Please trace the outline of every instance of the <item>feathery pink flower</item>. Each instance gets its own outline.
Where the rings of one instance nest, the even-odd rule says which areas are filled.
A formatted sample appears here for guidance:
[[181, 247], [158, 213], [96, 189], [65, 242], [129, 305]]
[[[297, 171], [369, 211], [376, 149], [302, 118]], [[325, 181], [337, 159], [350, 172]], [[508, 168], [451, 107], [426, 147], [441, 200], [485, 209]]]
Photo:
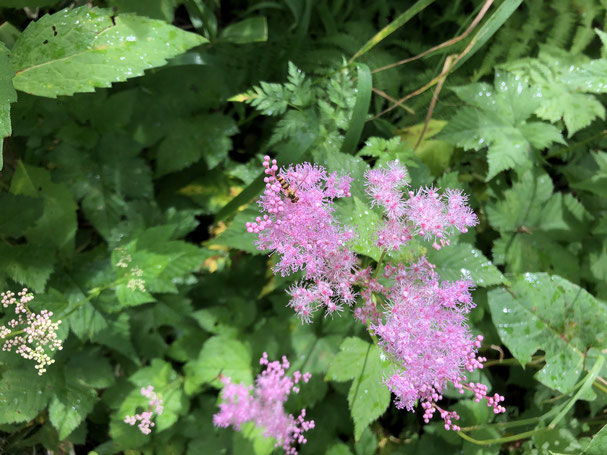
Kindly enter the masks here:
[[301, 374], [298, 370], [291, 377], [285, 374], [290, 365], [286, 357], [282, 357], [282, 362], [277, 361], [269, 362], [265, 352], [259, 362], [267, 368], [256, 378], [255, 386], [246, 386], [242, 384], [233, 384], [228, 376], [221, 379], [224, 384], [222, 394], [223, 400], [220, 405], [220, 411], [212, 417], [215, 426], [226, 428], [230, 426], [239, 431], [244, 422], [253, 422], [264, 430], [264, 437], [274, 437], [277, 441], [276, 447], [282, 446], [287, 455], [294, 455], [298, 453], [295, 445], [300, 444], [305, 444], [307, 441], [303, 434], [314, 427], [314, 420], [305, 421], [306, 412], [304, 408], [297, 418], [285, 412], [284, 405], [291, 392], [298, 393], [299, 389], [297, 385], [300, 381], [307, 383], [311, 377], [310, 373]]
[[[398, 408], [405, 408], [411, 411], [419, 400], [425, 411], [424, 418], [427, 422], [435, 410], [439, 410], [447, 429], [459, 429], [451, 420], [459, 418], [455, 414], [442, 410], [436, 403], [449, 382], [463, 393], [463, 389], [473, 390], [475, 384], [465, 384], [465, 373], [482, 367], [483, 357], [477, 357], [477, 351], [482, 337], [472, 337], [465, 316], [475, 306], [469, 294], [474, 282], [465, 278], [452, 283], [439, 281], [433, 265], [422, 259], [408, 268], [401, 265], [387, 267], [386, 277], [394, 280], [387, 294], [388, 300], [385, 311], [378, 323], [372, 323], [369, 328], [379, 339], [379, 346], [397, 366], [397, 370], [386, 380], [386, 384], [396, 397], [395, 403]], [[474, 389], [478, 397], [487, 399], [489, 405], [494, 407], [494, 412], [503, 412], [504, 408], [498, 404], [504, 397], [489, 399], [479, 386]]]
[[[259, 235], [256, 244], [259, 249], [273, 251], [280, 258], [273, 271], [285, 276], [302, 269], [308, 284], [298, 286], [290, 291], [294, 299], [291, 304], [303, 321], [309, 321], [312, 313], [323, 306], [328, 315], [340, 310], [344, 304], [352, 305], [354, 297], [352, 286], [352, 274], [356, 261], [356, 255], [348, 249], [347, 242], [355, 236], [352, 229], [342, 226], [333, 217], [333, 199], [350, 196], [350, 183], [352, 179], [348, 176], [339, 176], [335, 173], [328, 175], [324, 168], [306, 163], [290, 167], [277, 174], [278, 168], [275, 161], [266, 156], [264, 160], [266, 189], [258, 202], [264, 214], [253, 222], [246, 223], [247, 231]], [[291, 189], [283, 190], [281, 181]], [[293, 191], [295, 196], [289, 197], [289, 191]], [[300, 289], [308, 289], [305, 293]]]
[[414, 234], [433, 241], [433, 247], [438, 249], [449, 244], [448, 236], [452, 234], [454, 227], [461, 232], [467, 232], [467, 227], [476, 225], [479, 220], [467, 204], [467, 196], [460, 190], [447, 189], [443, 194], [439, 194], [437, 188], [421, 188], [416, 191], [409, 191], [407, 200], [402, 190], [406, 185], [407, 172], [404, 166], [400, 165], [396, 160], [387, 164], [385, 168], [376, 168], [365, 173], [365, 187], [371, 201], [371, 206], [382, 206], [387, 221], [380, 226], [377, 235], [377, 245], [383, 248], [396, 250], [409, 242]]

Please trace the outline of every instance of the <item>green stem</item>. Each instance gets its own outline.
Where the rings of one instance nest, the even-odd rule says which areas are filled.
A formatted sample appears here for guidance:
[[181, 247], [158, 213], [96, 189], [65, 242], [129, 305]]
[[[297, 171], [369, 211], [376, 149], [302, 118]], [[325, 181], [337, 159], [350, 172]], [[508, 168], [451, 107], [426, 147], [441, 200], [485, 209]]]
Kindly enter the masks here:
[[99, 287], [96, 287], [90, 290], [89, 291], [89, 295], [85, 298], [79, 302], [69, 311], [57, 319], [61, 320], [68, 317], [88, 302], [97, 297], [105, 290], [110, 288], [116, 284], [114, 281], [113, 283]]
[[516, 441], [522, 439], [527, 438], [547, 430], [547, 427], [543, 427], [541, 428], [532, 430], [514, 435], [500, 438], [489, 439], [485, 440], [477, 440], [472, 438], [466, 434], [461, 431], [456, 433], [463, 439], [474, 444], [479, 445], [504, 444], [502, 443]]
[[472, 431], [474, 430], [495, 427], [505, 428], [523, 426], [532, 424], [538, 422], [544, 416], [539, 416], [530, 418], [518, 420], [505, 422], [499, 422], [491, 424], [483, 425], [478, 425], [467, 427], [462, 427], [460, 431]]
[[374, 279], [376, 279], [379, 274], [380, 268], [386, 253], [386, 250], [382, 250], [382, 252], [376, 266], [373, 276]]

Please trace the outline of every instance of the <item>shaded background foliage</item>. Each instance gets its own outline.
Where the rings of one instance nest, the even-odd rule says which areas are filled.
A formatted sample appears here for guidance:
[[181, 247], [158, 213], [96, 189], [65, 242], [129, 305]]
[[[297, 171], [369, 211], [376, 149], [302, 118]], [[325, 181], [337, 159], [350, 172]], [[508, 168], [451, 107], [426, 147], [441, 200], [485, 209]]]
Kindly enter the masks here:
[[[9, 353], [0, 353], [0, 452], [17, 453], [46, 448], [59, 453], [118, 453], [269, 453], [274, 445], [250, 427], [239, 433], [212, 428], [221, 374], [249, 383], [258, 371], [256, 360], [265, 351], [273, 358], [287, 354], [294, 368], [312, 372], [313, 378], [291, 402], [294, 410], [305, 406], [317, 423], [301, 453], [356, 454], [381, 453], [604, 453], [607, 370], [604, 366], [607, 283], [607, 161], [605, 147], [606, 3], [598, 0], [496, 1], [468, 37], [405, 65], [370, 73], [463, 34], [485, 2], [313, 1], [258, 2], [201, 0], [107, 1], [0, 0], [0, 82], [4, 168], [1, 172], [0, 281], [4, 289], [26, 286], [37, 293], [35, 304], [64, 317], [60, 332], [66, 346], [41, 378], [30, 364]], [[369, 339], [350, 317], [322, 319], [303, 327], [286, 307], [288, 280], [269, 273], [273, 259], [257, 252], [243, 225], [256, 214], [256, 206], [241, 207], [258, 194], [261, 157], [267, 152], [279, 157], [280, 164], [309, 159], [360, 178], [369, 165], [398, 158], [409, 167], [413, 183], [465, 188], [481, 221], [476, 230], [459, 237], [451, 249], [427, 252], [443, 279], [456, 279], [465, 268], [477, 283], [471, 325], [486, 337], [482, 353], [490, 359], [480, 379], [506, 397], [507, 415], [496, 418], [468, 397], [447, 393], [447, 403], [462, 415], [462, 436], [444, 431], [438, 422], [424, 426], [419, 415], [396, 411], [384, 395], [372, 403], [351, 395], [362, 384], [381, 395], [376, 366], [343, 358], [346, 348], [365, 357]], [[92, 4], [107, 8], [101, 15], [106, 26], [129, 19], [128, 13], [169, 23], [194, 35], [179, 35], [155, 22], [159, 34], [148, 49], [125, 54], [127, 63], [102, 51], [103, 71], [83, 62], [84, 85], [63, 87], [50, 71], [36, 80], [20, 73], [46, 44], [30, 47], [23, 30], [38, 23], [39, 40], [63, 39], [69, 25], [44, 14]], [[137, 389], [152, 383], [166, 404], [150, 438], [121, 421], [145, 403]], [[439, 75], [449, 55], [465, 55], [444, 82], [424, 136], [420, 137], [433, 94], [431, 88], [378, 118], [382, 110]], [[361, 190], [336, 210], [342, 219], [365, 214]], [[380, 255], [364, 234], [353, 247], [369, 263]], [[143, 272], [145, 291], [128, 288], [137, 268]], [[412, 259], [426, 250], [418, 244], [393, 259]], [[403, 26], [396, 27], [407, 11], [415, 12]], [[167, 43], [176, 48], [171, 54], [159, 49]], [[364, 101], [372, 86], [375, 91], [368, 107]], [[117, 266], [127, 256], [129, 267]], [[373, 212], [365, 220], [373, 227]]]

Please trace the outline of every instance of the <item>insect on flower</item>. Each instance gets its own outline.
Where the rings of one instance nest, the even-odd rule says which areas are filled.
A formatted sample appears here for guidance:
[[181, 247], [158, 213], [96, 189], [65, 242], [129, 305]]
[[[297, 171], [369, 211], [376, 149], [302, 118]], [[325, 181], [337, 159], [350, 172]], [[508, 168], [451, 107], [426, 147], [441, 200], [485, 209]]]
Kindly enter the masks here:
[[277, 174], [276, 178], [278, 182], [281, 186], [286, 195], [293, 203], [298, 203], [299, 199], [297, 196], [295, 191], [285, 179], [281, 176]]

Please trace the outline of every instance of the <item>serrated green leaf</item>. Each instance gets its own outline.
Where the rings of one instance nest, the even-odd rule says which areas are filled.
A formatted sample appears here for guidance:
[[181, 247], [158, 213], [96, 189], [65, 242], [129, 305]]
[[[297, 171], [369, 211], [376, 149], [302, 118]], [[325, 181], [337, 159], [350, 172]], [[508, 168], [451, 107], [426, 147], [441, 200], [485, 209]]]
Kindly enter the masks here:
[[43, 292], [46, 284], [53, 270], [56, 259], [53, 250], [47, 247], [31, 244], [24, 244], [11, 246], [3, 243], [0, 246], [0, 276], [4, 275], [9, 277], [15, 282], [28, 287], [36, 292]]
[[251, 355], [248, 349], [239, 341], [223, 337], [216, 336], [207, 340], [199, 354], [198, 358], [187, 363], [185, 367], [185, 382], [184, 386], [185, 392], [189, 395], [193, 395], [204, 383], [210, 383], [215, 386], [220, 385], [219, 378], [220, 374], [227, 377], [231, 377], [234, 383], [239, 383], [252, 384]]
[[0, 379], [0, 423], [4, 423], [25, 422], [34, 419], [38, 414], [46, 405], [53, 393], [53, 384], [51, 381], [52, 375], [39, 376], [34, 368], [33, 367], [21, 370], [15, 369], [5, 371]]
[[15, 194], [41, 198], [44, 205], [43, 213], [36, 225], [24, 233], [29, 241], [40, 244], [51, 245], [58, 249], [62, 253], [67, 255], [71, 254], [74, 248], [74, 240], [77, 227], [77, 220], [76, 213], [77, 207], [69, 190], [65, 185], [52, 182], [50, 172], [42, 168], [19, 163], [11, 181], [11, 193]]
[[95, 390], [77, 382], [71, 377], [66, 376], [64, 383], [58, 387], [50, 402], [49, 409], [49, 418], [51, 423], [58, 431], [60, 440], [66, 439], [86, 417], [92, 410], [94, 405], [97, 400], [97, 394]]
[[353, 379], [348, 396], [348, 400], [355, 427], [355, 439], [359, 440], [363, 432], [368, 426], [372, 422], [384, 413], [390, 402], [390, 392], [383, 383], [385, 363], [381, 358], [379, 348], [364, 341], [359, 338], [349, 337], [342, 344], [339, 352], [331, 362], [327, 375], [327, 380], [344, 381]]
[[454, 89], [457, 95], [472, 106], [461, 108], [436, 138], [452, 143], [467, 150], [481, 150], [488, 146], [488, 168], [487, 181], [502, 171], [513, 168], [524, 169], [530, 166], [532, 159], [532, 148], [543, 148], [554, 142], [565, 143], [558, 129], [551, 125], [537, 122], [527, 123], [526, 121], [539, 105], [539, 95], [535, 93], [519, 78], [508, 74], [496, 74], [493, 87], [483, 83], [472, 84]]
[[605, 109], [595, 97], [584, 92], [598, 93], [607, 90], [601, 83], [603, 75], [586, 67], [591, 63], [587, 57], [578, 53], [572, 54], [556, 47], [544, 45], [540, 47], [540, 51], [537, 59], [526, 58], [518, 61], [507, 63], [503, 67], [522, 77], [526, 81], [539, 88], [541, 94], [540, 105], [535, 112], [537, 116], [545, 120], [555, 123], [562, 120], [567, 128], [569, 137], [588, 125], [596, 118], [605, 119]]
[[607, 426], [603, 426], [599, 432], [595, 434], [589, 445], [583, 453], [583, 455], [602, 455], [607, 453]]
[[500, 288], [490, 291], [488, 297], [493, 321], [503, 342], [522, 365], [528, 363], [536, 350], [544, 350], [546, 359], [544, 367], [535, 375], [536, 379], [546, 386], [564, 393], [570, 393], [583, 370], [585, 352], [589, 347], [604, 348], [607, 344], [604, 328], [607, 324], [607, 308], [585, 290], [560, 277], [541, 273], [535, 274], [528, 273], [516, 278], [508, 289]]
[[70, 10], [65, 9], [52, 15], [46, 15], [26, 28], [20, 36], [12, 49], [11, 62], [15, 71], [14, 86], [19, 90], [38, 95], [54, 98], [59, 95], [71, 95], [77, 92], [92, 92], [97, 87], [108, 87], [114, 82], [123, 81], [129, 78], [142, 75], [145, 69], [164, 65], [166, 60], [206, 41], [202, 36], [183, 31], [164, 22], [130, 14], [116, 15], [110, 9], [90, 8], [84, 6]]
[[232, 149], [232, 142], [229, 137], [236, 134], [238, 130], [232, 118], [218, 114], [211, 114], [184, 119], [180, 119], [174, 126], [169, 134], [160, 144], [157, 157], [157, 174], [160, 176], [181, 170], [204, 158], [208, 169], [213, 169], [221, 162], [226, 159], [228, 151]]
[[17, 100], [17, 96], [12, 81], [14, 74], [9, 61], [10, 52], [2, 42], [0, 42], [0, 171], [3, 167], [3, 139], [12, 133], [10, 113], [10, 104]]
[[428, 251], [427, 256], [430, 262], [436, 266], [436, 271], [442, 280], [454, 281], [459, 279], [463, 276], [469, 276], [478, 287], [487, 287], [504, 283], [506, 279], [494, 264], [489, 260], [478, 250], [468, 243], [460, 243], [438, 250], [433, 249]]

